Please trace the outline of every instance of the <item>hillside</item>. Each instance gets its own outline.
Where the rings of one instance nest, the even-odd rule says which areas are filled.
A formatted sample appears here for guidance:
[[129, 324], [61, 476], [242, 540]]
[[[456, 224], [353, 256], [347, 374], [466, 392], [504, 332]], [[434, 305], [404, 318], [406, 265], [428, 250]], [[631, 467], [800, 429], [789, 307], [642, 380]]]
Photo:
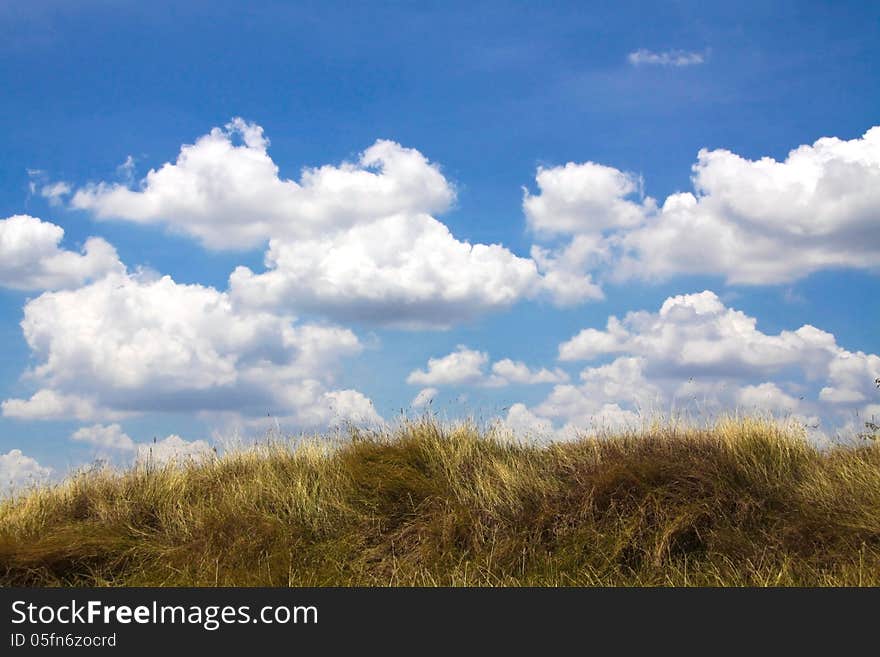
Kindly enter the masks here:
[[403, 425], [390, 436], [357, 435], [345, 440], [306, 441], [297, 447], [279, 441], [198, 464], [78, 475], [55, 487], [35, 490], [0, 504], [0, 585], [272, 585], [880, 585], [880, 446], [838, 447], [821, 451], [782, 427], [756, 419], [722, 422], [705, 430], [660, 425], [637, 434], [595, 438], [543, 447], [520, 443], [466, 426], [442, 426], [428, 420]]

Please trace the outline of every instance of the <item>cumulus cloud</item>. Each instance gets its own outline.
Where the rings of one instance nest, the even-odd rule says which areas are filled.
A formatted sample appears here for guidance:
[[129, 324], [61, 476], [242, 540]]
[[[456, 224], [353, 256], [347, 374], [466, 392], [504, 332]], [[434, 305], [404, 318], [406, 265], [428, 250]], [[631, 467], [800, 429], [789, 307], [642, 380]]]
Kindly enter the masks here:
[[559, 248], [549, 248], [538, 245], [533, 245], [530, 253], [541, 275], [540, 288], [557, 307], [569, 307], [593, 300], [600, 300], [604, 298], [604, 292], [588, 270], [597, 266], [607, 259], [608, 253], [601, 243], [601, 238], [585, 235], [577, 235], [566, 246]]
[[[793, 150], [782, 163], [767, 157], [752, 162], [726, 150], [701, 151], [694, 167], [695, 194], [687, 193], [669, 196], [659, 214], [625, 239], [625, 246], [633, 254], [622, 270], [636, 275], [711, 272], [723, 273], [731, 283], [755, 284], [788, 282], [824, 268], [847, 267], [876, 270], [880, 259], [880, 232], [876, 231], [880, 215], [880, 127], [870, 129], [863, 137], [847, 141], [827, 137]], [[705, 249], [705, 244], [718, 244], [716, 249]]]
[[551, 420], [547, 418], [540, 418], [529, 410], [525, 404], [515, 402], [508, 410], [508, 415], [498, 423], [500, 427], [519, 439], [528, 441], [539, 442], [547, 441], [557, 437], [558, 433], [554, 428]]
[[491, 385], [526, 384], [555, 383], [560, 383], [568, 380], [568, 375], [562, 370], [558, 368], [551, 371], [545, 368], [537, 369], [531, 369], [524, 363], [520, 361], [515, 361], [508, 358], [493, 363], [491, 369], [492, 374], [486, 384]]
[[776, 414], [783, 414], [795, 412], [799, 405], [799, 400], [795, 397], [786, 393], [775, 383], [766, 382], [758, 385], [748, 385], [741, 387], [737, 393], [737, 402], [740, 407], [746, 409], [755, 409], [769, 411]]
[[455, 199], [455, 189], [436, 166], [418, 151], [381, 139], [363, 152], [356, 161], [303, 169], [299, 182], [279, 177], [279, 169], [268, 153], [268, 141], [261, 127], [237, 118], [223, 128], [215, 128], [192, 144], [183, 146], [176, 160], [150, 171], [135, 189], [123, 184], [96, 183], [77, 190], [70, 203], [101, 218], [160, 224], [193, 236], [212, 249], [245, 249], [269, 244], [263, 273], [239, 266], [230, 278], [230, 290], [239, 302], [264, 308], [316, 312], [342, 320], [355, 319], [411, 328], [434, 327], [441, 328], [540, 294], [544, 289], [536, 263], [497, 244], [473, 244], [457, 239], [434, 215], [447, 210]]
[[178, 284], [170, 278], [116, 273], [79, 289], [44, 293], [26, 304], [21, 329], [37, 363], [26, 376], [43, 387], [29, 400], [7, 399], [1, 407], [5, 416], [32, 419], [70, 417], [94, 421], [151, 411], [210, 412], [236, 411], [248, 416], [283, 415], [313, 426], [331, 418], [368, 415], [369, 401], [358, 392], [330, 388], [340, 360], [358, 354], [363, 346], [350, 330], [334, 326], [296, 323], [292, 317], [242, 309], [234, 304], [227, 294], [207, 286]]
[[436, 386], [463, 385], [461, 384], [495, 387], [517, 384], [557, 383], [568, 380], [567, 374], [558, 368], [552, 371], [545, 368], [537, 370], [530, 369], [524, 362], [505, 359], [492, 363], [490, 371], [486, 372], [486, 367], [489, 363], [488, 353], [470, 349], [463, 345], [458, 345], [455, 351], [445, 356], [429, 359], [426, 370], [415, 370], [407, 377], [407, 383]]
[[613, 253], [609, 235], [618, 230], [636, 227], [644, 221], [644, 217], [656, 209], [654, 199], [644, 197], [642, 181], [636, 175], [592, 162], [581, 164], [569, 163], [561, 167], [539, 168], [536, 176], [538, 194], [524, 190], [523, 207], [528, 226], [539, 239], [545, 240], [567, 235], [572, 237], [565, 245], [552, 248], [540, 245], [533, 246], [530, 252], [542, 275], [540, 286], [557, 306], [565, 307], [605, 297], [601, 288], [590, 273], [611, 261]]
[[94, 237], [87, 240], [80, 253], [59, 248], [65, 232], [61, 227], [28, 215], [16, 215], [0, 220], [0, 286], [20, 290], [41, 290], [74, 287], [112, 272], [121, 272], [124, 268], [113, 246], [100, 238]]
[[75, 441], [87, 443], [96, 447], [114, 450], [130, 451], [135, 449], [135, 442], [122, 429], [120, 425], [115, 423], [108, 425], [97, 424], [90, 426], [81, 428], [77, 430], [71, 435], [71, 439]]
[[136, 447], [136, 463], [140, 465], [153, 466], [161, 466], [171, 463], [183, 463], [203, 460], [210, 457], [213, 452], [211, 446], [204, 440], [187, 441], [176, 435], [172, 434], [162, 440], [149, 443], [139, 443]]
[[841, 351], [828, 365], [829, 374], [828, 379], [828, 384], [821, 389], [819, 396], [821, 400], [832, 403], [847, 404], [860, 404], [870, 401], [877, 390], [872, 389], [870, 382], [880, 378], [880, 356], [858, 352], [851, 352]]
[[360, 426], [375, 427], [384, 425], [384, 421], [377, 412], [371, 400], [359, 391], [351, 389], [329, 391], [323, 394], [325, 405], [317, 404], [318, 412], [326, 412], [314, 426], [336, 426], [350, 423]]
[[648, 358], [654, 371], [682, 373], [689, 375], [771, 374], [787, 367], [797, 366], [810, 378], [844, 383], [840, 368], [831, 364], [852, 358], [860, 362], [872, 362], [875, 357], [858, 352], [849, 352], [837, 346], [834, 336], [810, 325], [805, 325], [794, 331], [783, 331], [776, 335], [765, 334], [757, 328], [757, 319], [737, 310], [725, 306], [714, 292], [705, 291], [696, 294], [680, 295], [666, 299], [657, 313], [642, 311], [628, 313], [622, 321], [611, 316], [604, 331], [586, 329], [559, 346], [560, 359], [569, 360], [588, 360], [603, 354], [628, 353]]
[[112, 410], [98, 406], [95, 399], [84, 397], [74, 393], [68, 394], [49, 389], [43, 389], [36, 391], [29, 399], [8, 399], [0, 403], [0, 410], [3, 416], [23, 420], [51, 420], [76, 419], [82, 421], [93, 421], [98, 419], [113, 420], [128, 417], [128, 413]]
[[444, 327], [473, 318], [485, 312], [507, 308], [520, 299], [535, 293], [539, 284], [539, 275], [534, 261], [516, 256], [501, 245], [471, 244], [457, 240], [442, 223], [425, 214], [389, 216], [327, 237], [292, 241], [273, 239], [266, 255], [267, 272], [258, 275], [246, 267], [238, 267], [230, 277], [230, 292], [240, 303], [265, 308], [293, 308], [315, 311], [335, 318], [362, 320], [411, 328]]
[[20, 449], [13, 449], [8, 452], [0, 455], [0, 486], [8, 490], [12, 490], [43, 482], [51, 476], [52, 469], [41, 465], [34, 459], [24, 455]]
[[535, 178], [540, 193], [533, 195], [528, 190], [524, 191], [523, 207], [529, 227], [539, 233], [550, 234], [601, 234], [604, 230], [639, 226], [643, 222], [645, 214], [656, 209], [653, 199], [643, 197], [641, 180], [633, 174], [592, 162], [581, 164], [569, 163], [561, 167], [539, 168]]
[[556, 385], [548, 397], [529, 411], [537, 417], [563, 422], [563, 434], [598, 424], [620, 427], [635, 424], [641, 418], [696, 404], [696, 410], [709, 413], [732, 408], [791, 416], [811, 426], [820, 424], [829, 431], [844, 424], [856, 414], [869, 413], [875, 379], [880, 375], [880, 356], [839, 347], [833, 335], [809, 325], [771, 335], [758, 330], [756, 318], [724, 305], [715, 293], [708, 291], [695, 294], [668, 297], [657, 312], [639, 311], [629, 313], [622, 319], [609, 317], [605, 330], [586, 328], [558, 347], [561, 361], [594, 361], [611, 356], [611, 362], [587, 366], [580, 374], [580, 384]]
[[429, 404], [439, 393], [438, 389], [434, 387], [427, 387], [419, 391], [410, 403], [410, 407], [416, 409], [422, 408]]
[[136, 190], [121, 184], [97, 183], [78, 189], [72, 199], [73, 207], [89, 210], [99, 218], [128, 220], [139, 223], [159, 223], [193, 236], [213, 249], [239, 249], [259, 246], [271, 237], [285, 236], [296, 239], [307, 239], [344, 229], [361, 222], [398, 213], [443, 211], [456, 195], [437, 167], [429, 163], [419, 152], [382, 139], [362, 153], [357, 162], [303, 169], [300, 182], [279, 178], [279, 169], [267, 152], [269, 142], [260, 126], [237, 118], [222, 128], [215, 128], [192, 144], [183, 145], [176, 160], [149, 171]]
[[40, 195], [49, 201], [50, 205], [60, 205], [64, 197], [69, 195], [72, 191], [71, 187], [68, 183], [61, 181], [53, 183], [47, 184], [41, 187], [40, 191]]
[[658, 389], [646, 380], [643, 372], [644, 360], [637, 358], [620, 358], [611, 363], [582, 371], [580, 385], [567, 384], [555, 386], [547, 398], [535, 407], [534, 413], [539, 417], [563, 420], [563, 425], [556, 435], [563, 438], [574, 438], [579, 432], [593, 430], [619, 430], [637, 426], [640, 422], [641, 413], [650, 410], [658, 398]]
[[445, 356], [429, 359], [426, 370], [414, 370], [407, 378], [407, 383], [423, 385], [449, 385], [472, 384], [477, 383], [483, 379], [485, 366], [488, 362], [489, 358], [487, 353], [470, 349], [463, 345], [458, 345], [455, 351]]
[[627, 58], [630, 63], [635, 66], [649, 65], [658, 66], [684, 67], [702, 64], [705, 60], [705, 55], [704, 53], [681, 50], [653, 51], [646, 49], [639, 49], [628, 54]]
[[619, 280], [635, 278], [653, 279], [682, 274], [718, 274], [733, 284], [779, 284], [793, 281], [820, 270], [845, 267], [876, 271], [880, 257], [880, 126], [853, 140], [823, 138], [792, 150], [783, 162], [767, 157], [751, 161], [727, 150], [701, 150], [693, 170], [694, 191], [671, 194], [659, 208], [653, 199], [642, 197], [640, 181], [631, 174], [592, 163], [538, 170], [539, 195], [525, 194], [524, 211], [532, 228], [585, 240], [590, 249], [580, 248], [583, 272], [602, 270]]

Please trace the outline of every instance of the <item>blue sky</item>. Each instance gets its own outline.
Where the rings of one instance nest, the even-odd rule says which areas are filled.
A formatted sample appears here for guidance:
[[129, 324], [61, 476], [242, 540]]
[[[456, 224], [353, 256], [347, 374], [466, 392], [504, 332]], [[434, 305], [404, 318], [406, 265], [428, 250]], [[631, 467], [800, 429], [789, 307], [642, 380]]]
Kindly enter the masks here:
[[[863, 415], [880, 411], [872, 378], [879, 376], [876, 302], [880, 288], [880, 132], [868, 133], [880, 120], [880, 10], [875, 3], [531, 3], [474, 3], [94, 2], [46, 2], [0, 3], [0, 252], [0, 399], [0, 468], [7, 479], [59, 474], [99, 456], [126, 463], [155, 437], [169, 449], [199, 451], [223, 434], [264, 432], [269, 414], [288, 430], [324, 428], [341, 420], [390, 421], [422, 391], [443, 414], [495, 417], [522, 433], [568, 437], [576, 428], [620, 423], [673, 408], [708, 414], [731, 408], [764, 410], [805, 422], [819, 440], [858, 427]], [[188, 161], [177, 160], [184, 146], [196, 144]], [[278, 261], [264, 265], [269, 240]], [[618, 332], [606, 326], [610, 315], [622, 320]], [[168, 164], [158, 182], [145, 177]]]

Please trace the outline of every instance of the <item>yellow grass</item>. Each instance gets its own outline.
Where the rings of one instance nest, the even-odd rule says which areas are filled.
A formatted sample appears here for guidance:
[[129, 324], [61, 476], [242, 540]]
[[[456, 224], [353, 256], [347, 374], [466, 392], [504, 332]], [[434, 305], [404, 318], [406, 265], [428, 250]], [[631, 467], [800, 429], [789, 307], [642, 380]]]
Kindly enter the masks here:
[[405, 424], [386, 436], [355, 434], [345, 441], [313, 440], [297, 446], [279, 441], [198, 464], [86, 474], [0, 503], [0, 582], [4, 585], [181, 585], [186, 586], [265, 585], [880, 585], [880, 448], [870, 445], [817, 450], [794, 431], [760, 419], [729, 420], [704, 429], [661, 424], [627, 435], [586, 438], [576, 442], [537, 447], [467, 425], [443, 426], [426, 419]]

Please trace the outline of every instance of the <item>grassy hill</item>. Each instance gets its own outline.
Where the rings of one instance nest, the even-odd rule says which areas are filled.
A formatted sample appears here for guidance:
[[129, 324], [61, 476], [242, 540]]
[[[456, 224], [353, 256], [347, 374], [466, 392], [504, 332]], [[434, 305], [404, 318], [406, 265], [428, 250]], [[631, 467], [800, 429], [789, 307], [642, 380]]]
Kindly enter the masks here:
[[354, 435], [347, 441], [312, 441], [295, 448], [280, 442], [186, 466], [92, 473], [0, 503], [0, 583], [4, 585], [710, 585], [880, 585], [880, 447], [872, 445], [817, 450], [795, 434], [769, 422], [746, 420], [724, 422], [704, 430], [660, 426], [635, 434], [544, 446], [521, 444], [467, 426], [445, 427], [427, 420], [404, 425], [390, 436]]

